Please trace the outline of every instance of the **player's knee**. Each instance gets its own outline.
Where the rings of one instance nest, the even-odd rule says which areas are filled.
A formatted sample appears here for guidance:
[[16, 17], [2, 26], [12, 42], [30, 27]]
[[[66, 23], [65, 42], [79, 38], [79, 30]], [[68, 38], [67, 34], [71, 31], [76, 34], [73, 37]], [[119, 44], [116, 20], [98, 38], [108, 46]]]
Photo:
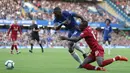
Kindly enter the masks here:
[[74, 44], [73, 42], [69, 42], [68, 44], [68, 48], [72, 48]]
[[34, 46], [32, 45], [34, 44], [30, 43], [31, 46]]
[[104, 67], [102, 63], [98, 63], [98, 64], [100, 67]]
[[67, 50], [70, 52], [68, 53], [73, 53], [75, 51], [71, 49]]

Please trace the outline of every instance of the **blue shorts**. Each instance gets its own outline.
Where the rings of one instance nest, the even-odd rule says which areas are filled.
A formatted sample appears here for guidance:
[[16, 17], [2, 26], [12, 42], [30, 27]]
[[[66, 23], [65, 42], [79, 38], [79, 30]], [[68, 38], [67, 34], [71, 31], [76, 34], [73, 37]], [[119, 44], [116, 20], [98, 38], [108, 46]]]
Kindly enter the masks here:
[[76, 30], [69, 30], [68, 36], [69, 38], [74, 37], [80, 36], [81, 32]]
[[104, 39], [102, 40], [107, 41], [111, 41], [111, 37], [104, 37]]

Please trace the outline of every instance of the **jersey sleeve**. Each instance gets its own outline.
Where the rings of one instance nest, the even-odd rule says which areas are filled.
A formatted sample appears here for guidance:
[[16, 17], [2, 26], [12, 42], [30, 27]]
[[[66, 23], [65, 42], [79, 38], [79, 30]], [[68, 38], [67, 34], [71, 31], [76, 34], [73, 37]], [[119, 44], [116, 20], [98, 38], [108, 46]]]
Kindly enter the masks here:
[[22, 33], [22, 31], [20, 26], [18, 26], [18, 30], [20, 33], [21, 35]]
[[80, 37], [84, 38], [88, 36], [88, 32], [87, 31], [83, 31], [80, 35]]
[[53, 20], [54, 24], [55, 24], [59, 23], [56, 18]]
[[72, 12], [70, 12], [70, 13], [72, 17], [76, 16], [76, 13]]
[[11, 30], [12, 30], [13, 26], [14, 25], [11, 25], [7, 33], [7, 35], [9, 35]]

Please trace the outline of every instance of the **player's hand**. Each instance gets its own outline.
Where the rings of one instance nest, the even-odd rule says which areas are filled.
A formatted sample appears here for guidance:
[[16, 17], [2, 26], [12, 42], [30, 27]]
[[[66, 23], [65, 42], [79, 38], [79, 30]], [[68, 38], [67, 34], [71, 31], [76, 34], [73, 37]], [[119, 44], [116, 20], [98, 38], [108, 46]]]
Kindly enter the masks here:
[[66, 40], [68, 38], [64, 36], [60, 36], [60, 38], [59, 36], [60, 40]]
[[21, 38], [22, 36], [22, 34], [21, 34], [17, 37]]
[[33, 28], [33, 31], [35, 31], [35, 28]]
[[70, 24], [71, 21], [68, 19], [67, 19], [63, 22], [61, 23], [63, 24]]

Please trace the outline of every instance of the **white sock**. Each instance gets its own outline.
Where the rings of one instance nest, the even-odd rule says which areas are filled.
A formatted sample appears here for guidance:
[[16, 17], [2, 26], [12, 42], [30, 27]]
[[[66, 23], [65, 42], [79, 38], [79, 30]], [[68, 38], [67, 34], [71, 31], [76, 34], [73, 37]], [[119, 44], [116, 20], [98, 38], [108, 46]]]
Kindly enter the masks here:
[[116, 61], [114, 57], [113, 60], [114, 61]]
[[111, 47], [112, 46], [108, 45], [108, 55], [112, 54], [111, 53]]
[[72, 57], [78, 62], [81, 64], [82, 64], [82, 61], [76, 52], [72, 52], [74, 53], [71, 53]]
[[83, 54], [85, 54], [87, 53], [83, 50], [85, 49], [81, 49], [75, 42], [74, 47], [74, 48]]
[[95, 70], [97, 70], [98, 66], [97, 67], [96, 65]]

